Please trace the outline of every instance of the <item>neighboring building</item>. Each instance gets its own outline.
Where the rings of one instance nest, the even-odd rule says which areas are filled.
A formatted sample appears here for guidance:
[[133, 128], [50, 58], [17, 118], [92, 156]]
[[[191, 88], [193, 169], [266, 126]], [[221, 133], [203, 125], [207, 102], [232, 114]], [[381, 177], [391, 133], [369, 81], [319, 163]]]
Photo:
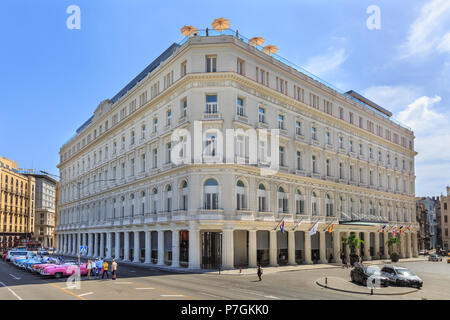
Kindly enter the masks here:
[[424, 246], [423, 250], [424, 249], [434, 249], [439, 248], [440, 241], [438, 235], [440, 231], [440, 209], [441, 205], [438, 197], [416, 197], [416, 203], [420, 206], [420, 210], [424, 210], [423, 218], [427, 221], [420, 221], [419, 224], [425, 228], [423, 231], [422, 238]]
[[54, 232], [56, 225], [56, 191], [57, 181], [47, 175], [41, 174], [37, 174], [33, 172], [28, 175], [35, 177], [35, 183], [36, 187], [35, 192], [35, 213], [36, 215], [34, 229], [35, 230], [34, 239], [40, 242], [43, 248], [54, 248]]
[[[101, 103], [92, 116], [60, 150], [60, 199], [57, 231], [59, 253], [76, 254], [80, 244], [88, 245], [88, 255], [193, 268], [228, 268], [247, 266], [323, 262], [339, 260], [343, 236], [354, 233], [366, 241], [360, 253], [368, 260], [388, 256], [386, 241], [393, 232], [380, 232], [383, 225], [410, 227], [402, 233], [401, 257], [418, 256], [414, 188], [414, 135], [411, 130], [393, 121], [389, 112], [353, 91], [342, 93], [301, 70], [261, 51], [233, 35], [205, 36], [201, 30], [198, 35], [185, 40], [181, 45], [174, 44], [115, 96]], [[254, 129], [280, 129], [280, 148], [270, 152], [280, 160], [280, 170], [272, 175], [262, 175], [261, 170], [268, 161], [265, 150], [271, 150], [270, 140], [258, 140], [258, 165], [247, 164], [251, 156], [244, 131]], [[175, 146], [170, 139], [174, 129], [186, 129], [180, 153], [188, 158], [189, 163], [176, 165], [171, 162]], [[219, 133], [231, 128], [244, 130], [234, 136], [224, 136], [224, 144], [235, 145], [235, 152], [221, 154]], [[193, 138], [197, 124], [204, 132], [201, 146], [187, 143], [188, 131]], [[316, 222], [320, 223], [316, 235], [310, 236], [308, 232]], [[286, 232], [281, 233], [278, 226], [283, 219]], [[225, 163], [227, 159], [238, 159], [237, 163]], [[332, 234], [326, 231], [333, 222]]]
[[0, 184], [1, 188], [0, 203], [0, 246], [4, 248], [24, 245], [26, 241], [30, 240], [34, 233], [34, 224], [35, 200], [34, 196], [35, 188], [35, 181], [34, 177], [24, 175], [22, 169], [18, 169], [17, 163], [12, 160], [0, 156]]
[[446, 250], [450, 250], [449, 242], [450, 244], [450, 237], [449, 233], [450, 225], [449, 221], [450, 211], [450, 187], [447, 186], [446, 191], [446, 196], [442, 195], [441, 195], [440, 199], [441, 205], [441, 222], [442, 234], [441, 232], [442, 238], [442, 248]]
[[428, 209], [425, 208], [425, 202], [418, 202], [422, 198], [417, 198], [416, 205], [416, 219], [419, 225], [419, 229], [417, 232], [418, 244], [419, 250], [424, 250], [430, 248], [431, 246], [430, 226], [428, 216]]

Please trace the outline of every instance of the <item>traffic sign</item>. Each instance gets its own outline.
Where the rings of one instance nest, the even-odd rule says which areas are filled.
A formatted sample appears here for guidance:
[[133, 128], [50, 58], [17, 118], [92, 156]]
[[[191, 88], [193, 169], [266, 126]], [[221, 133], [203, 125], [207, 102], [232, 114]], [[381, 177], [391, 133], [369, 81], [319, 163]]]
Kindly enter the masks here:
[[81, 254], [86, 253], [87, 253], [87, 246], [80, 246], [80, 252]]

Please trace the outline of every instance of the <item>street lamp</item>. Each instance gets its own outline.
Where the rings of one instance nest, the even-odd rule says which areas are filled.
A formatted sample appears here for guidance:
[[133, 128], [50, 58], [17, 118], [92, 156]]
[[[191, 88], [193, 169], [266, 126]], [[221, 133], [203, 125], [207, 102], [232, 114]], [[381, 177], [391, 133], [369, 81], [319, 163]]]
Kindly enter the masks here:
[[[80, 268], [81, 264], [81, 260], [80, 249], [78, 243], [81, 244], [81, 214], [80, 210], [81, 204], [81, 191], [82, 187], [81, 186], [81, 182], [77, 182], [76, 184], [78, 191], [78, 212], [79, 216], [78, 233], [77, 237], [78, 237], [77, 241], [78, 253], [78, 264], [79, 274], [81, 274]], [[103, 182], [116, 181], [116, 179], [104, 179], [100, 180], [92, 181], [83, 186], [83, 188], [84, 188], [93, 184], [97, 182]], [[40, 170], [40, 172], [47, 175], [54, 176], [60, 179], [61, 179], [61, 177], [57, 175], [51, 174], [45, 171]]]

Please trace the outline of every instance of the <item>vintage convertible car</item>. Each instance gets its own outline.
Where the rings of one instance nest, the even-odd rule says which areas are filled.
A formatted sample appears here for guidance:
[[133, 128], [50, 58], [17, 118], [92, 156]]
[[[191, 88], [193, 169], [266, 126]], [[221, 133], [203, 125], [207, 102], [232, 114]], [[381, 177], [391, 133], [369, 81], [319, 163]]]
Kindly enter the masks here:
[[[78, 265], [70, 263], [70, 264], [64, 263], [66, 264], [57, 265], [53, 265], [47, 266], [41, 269], [40, 272], [41, 275], [49, 276], [53, 276], [56, 278], [60, 278], [64, 276], [69, 276], [76, 273], [78, 270]], [[80, 267], [80, 275], [86, 275], [87, 271], [86, 264], [81, 264]]]

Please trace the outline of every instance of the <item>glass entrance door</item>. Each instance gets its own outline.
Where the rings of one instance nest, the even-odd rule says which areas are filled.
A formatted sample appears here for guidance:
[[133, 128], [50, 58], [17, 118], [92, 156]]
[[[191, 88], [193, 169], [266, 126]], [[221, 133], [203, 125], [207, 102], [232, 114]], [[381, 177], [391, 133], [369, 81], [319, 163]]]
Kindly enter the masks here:
[[218, 269], [222, 264], [222, 254], [221, 250], [222, 246], [222, 233], [218, 232], [202, 232], [202, 264], [201, 268], [206, 269]]

